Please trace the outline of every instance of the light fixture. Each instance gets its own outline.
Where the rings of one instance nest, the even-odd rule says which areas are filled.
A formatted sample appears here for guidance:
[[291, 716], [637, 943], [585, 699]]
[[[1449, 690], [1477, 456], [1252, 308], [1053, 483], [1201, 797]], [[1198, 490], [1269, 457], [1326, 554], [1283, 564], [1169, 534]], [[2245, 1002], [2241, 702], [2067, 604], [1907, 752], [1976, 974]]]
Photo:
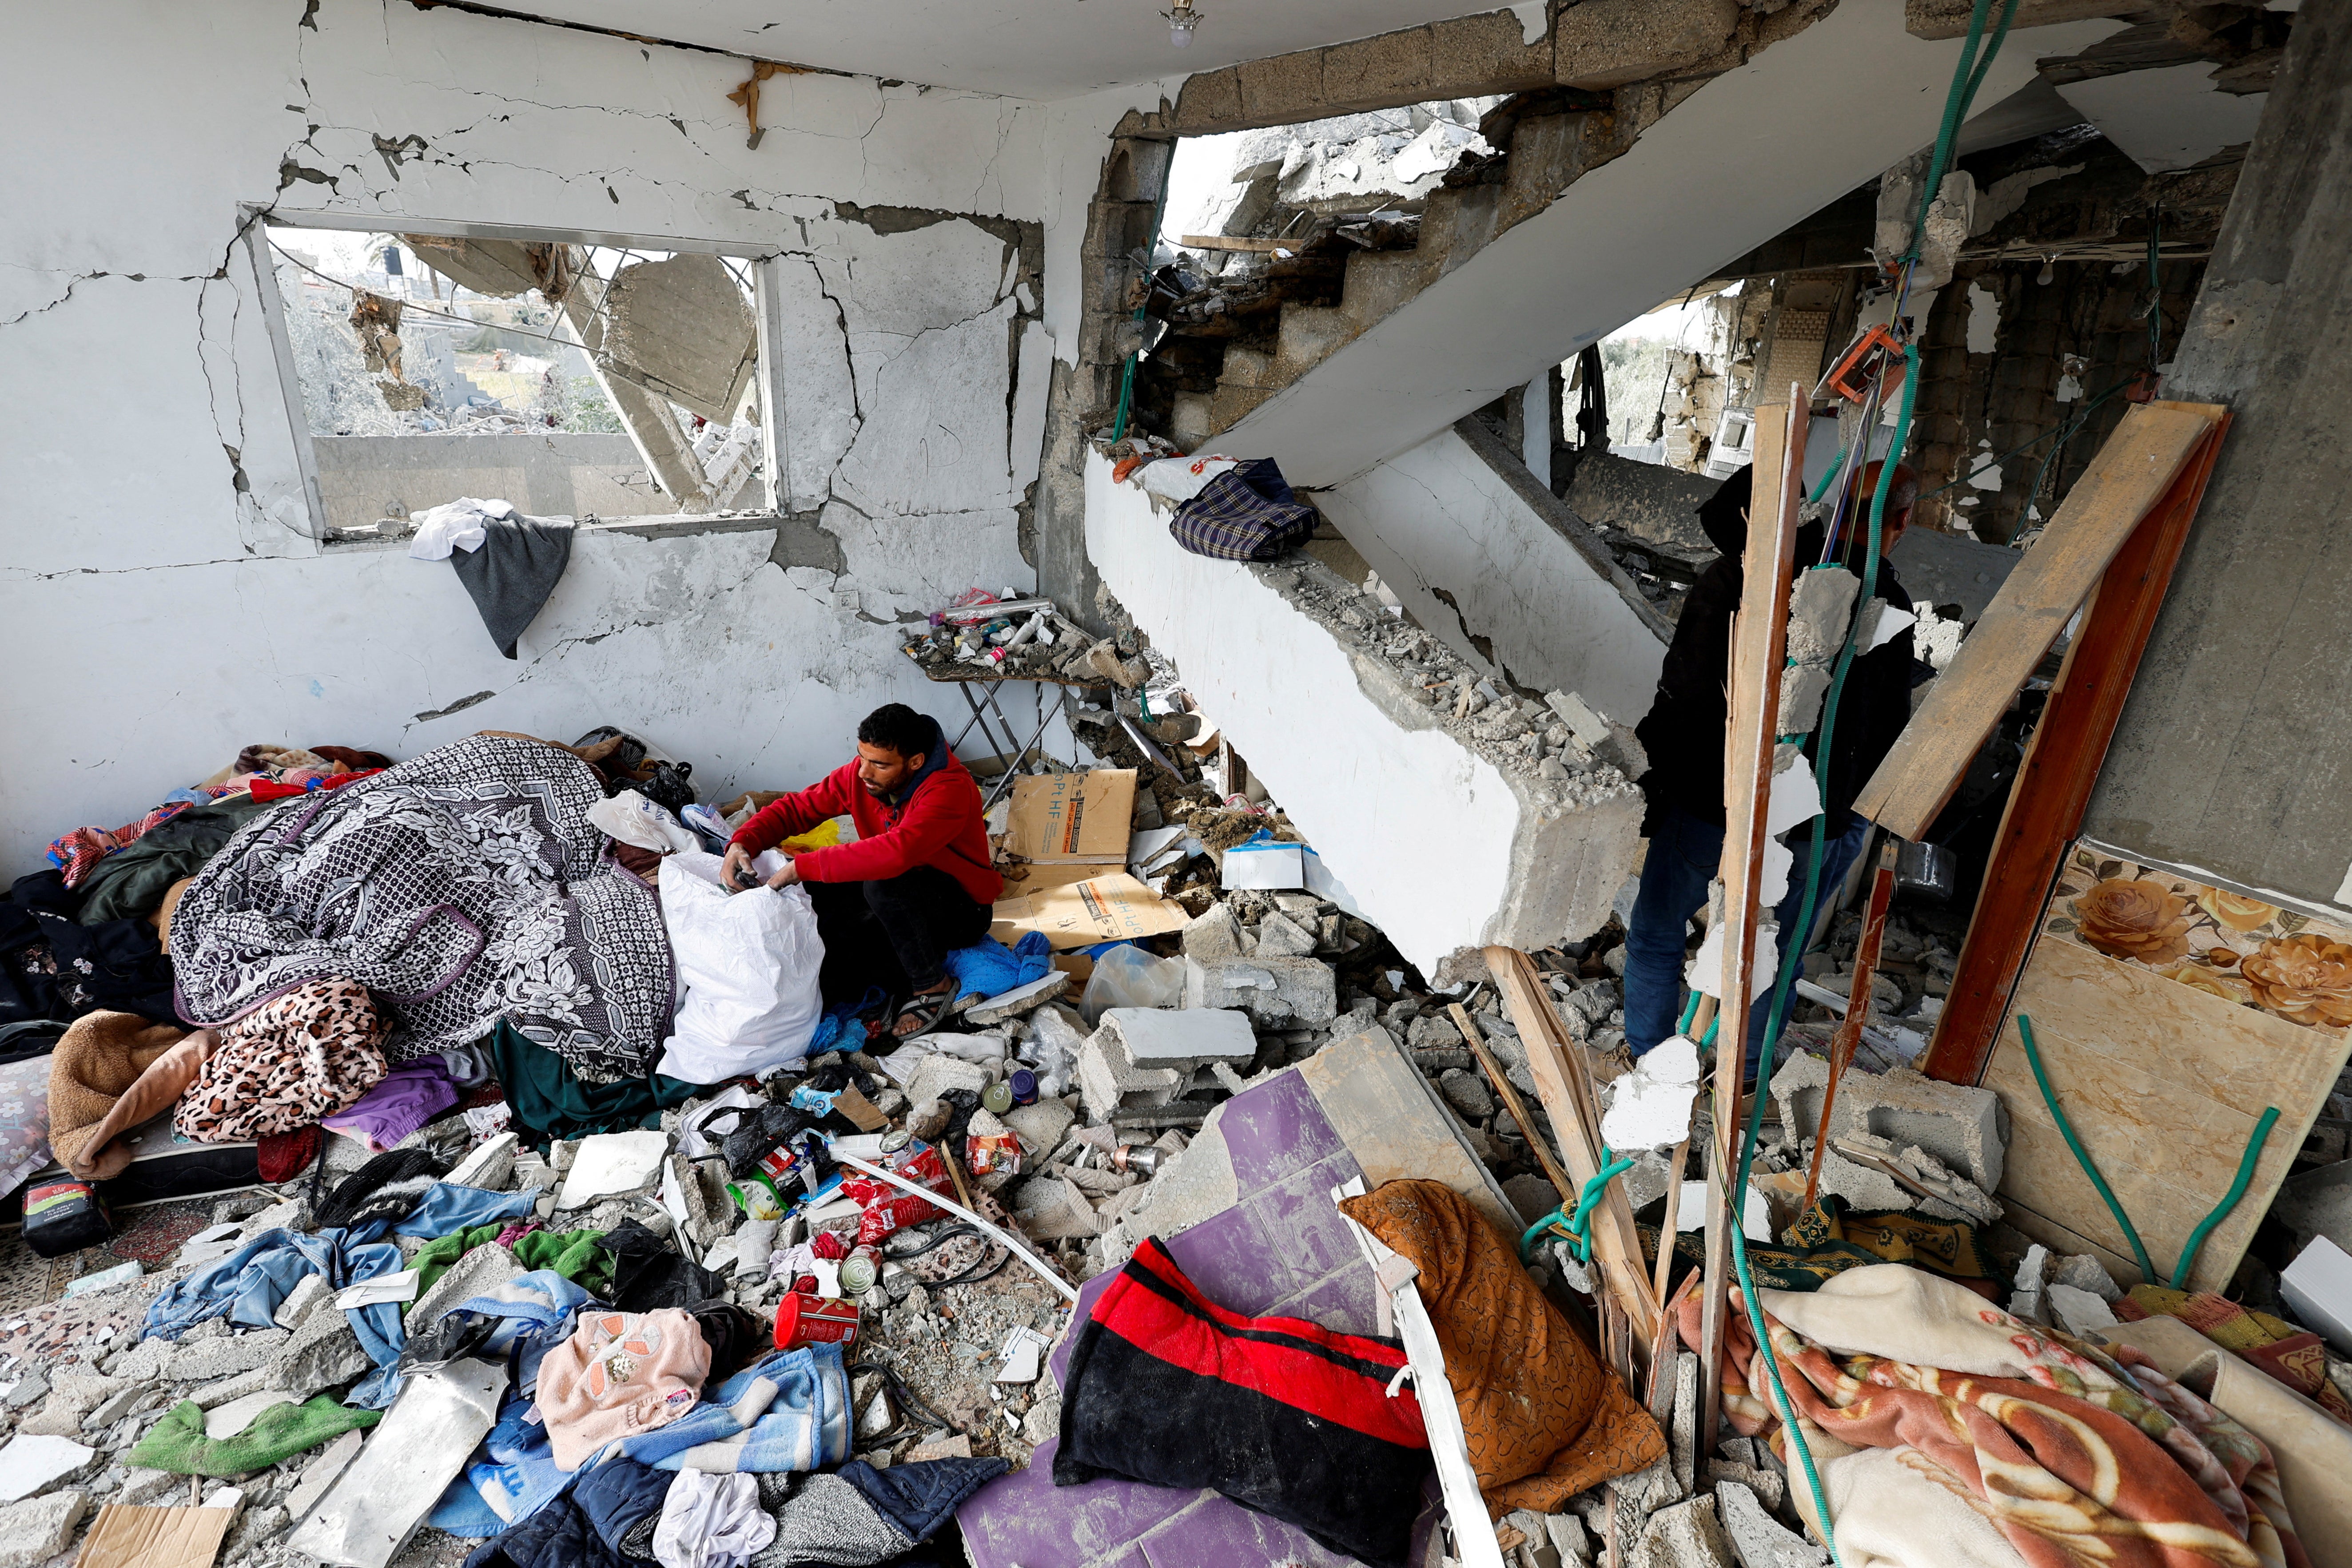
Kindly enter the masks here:
[[2038, 285], [2047, 286], [2055, 281], [2054, 263], [2057, 258], [2057, 253], [2051, 253], [2046, 258], [2037, 277], [2036, 281]]
[[1173, 0], [1172, 8], [1160, 14], [1169, 21], [1171, 46], [1178, 47], [1190, 47], [1195, 31], [1203, 16], [1194, 8], [1193, 0]]

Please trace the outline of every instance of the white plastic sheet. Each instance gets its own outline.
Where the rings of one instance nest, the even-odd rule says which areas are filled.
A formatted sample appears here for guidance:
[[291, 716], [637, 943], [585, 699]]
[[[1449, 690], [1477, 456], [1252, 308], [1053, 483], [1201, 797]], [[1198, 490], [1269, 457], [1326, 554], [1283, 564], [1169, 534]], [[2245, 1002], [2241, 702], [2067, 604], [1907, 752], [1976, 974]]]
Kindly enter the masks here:
[[719, 884], [720, 858], [698, 850], [671, 855], [661, 864], [657, 882], [663, 916], [684, 995], [656, 1071], [694, 1083], [711, 1083], [760, 1071], [801, 1058], [822, 1013], [817, 976], [824, 950], [806, 889], [796, 884], [779, 891], [760, 887], [731, 894]]

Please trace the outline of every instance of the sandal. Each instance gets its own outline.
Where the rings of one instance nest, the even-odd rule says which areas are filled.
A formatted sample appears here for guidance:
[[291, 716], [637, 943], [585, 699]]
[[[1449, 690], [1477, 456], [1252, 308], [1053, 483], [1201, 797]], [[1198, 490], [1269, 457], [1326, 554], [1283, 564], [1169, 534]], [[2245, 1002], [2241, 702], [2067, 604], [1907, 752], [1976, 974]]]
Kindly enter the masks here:
[[[909, 998], [900, 1006], [893, 1017], [888, 1032], [902, 1042], [936, 1030], [954, 1009], [958, 999], [956, 988], [951, 985], [946, 989], [936, 993], [919, 994]], [[913, 1030], [900, 1033], [897, 1025], [910, 1017], [918, 1020]]]

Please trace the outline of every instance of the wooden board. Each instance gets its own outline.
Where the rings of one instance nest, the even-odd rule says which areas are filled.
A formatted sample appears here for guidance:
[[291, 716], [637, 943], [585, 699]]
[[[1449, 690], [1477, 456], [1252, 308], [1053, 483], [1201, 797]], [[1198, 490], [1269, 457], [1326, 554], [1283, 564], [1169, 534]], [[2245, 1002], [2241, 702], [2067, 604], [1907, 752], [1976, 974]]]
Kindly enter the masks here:
[[[1565, 1196], [1573, 1199], [1601, 1169], [1600, 1117], [1582, 1063], [1569, 1055], [1577, 1048], [1544, 992], [1531, 961], [1517, 949], [1489, 946], [1483, 953], [1528, 1057], [1529, 1068], [1573, 1186]], [[1639, 1239], [1622, 1180], [1611, 1181], [1589, 1218], [1594, 1260], [1611, 1301], [1638, 1330], [1646, 1352], [1658, 1305], [1650, 1292]]]
[[[2168, 1280], [2189, 1233], [2228, 1192], [2256, 1122], [2268, 1105], [2282, 1112], [2241, 1203], [2206, 1239], [2187, 1285], [2194, 1290], [2223, 1289], [2352, 1051], [2352, 1030], [2306, 1021], [2328, 1011], [2261, 984], [2281, 949], [2349, 937], [2301, 916], [2079, 846], [2071, 852], [1982, 1081], [2007, 1106], [2012, 1131], [1999, 1196], [2029, 1235], [2093, 1242], [2128, 1283], [2137, 1276], [2129, 1245], [2050, 1118], [2019, 1038], [2017, 1016], [2030, 1017], [2042, 1061], [2061, 1106]], [[2130, 894], [2132, 908], [2155, 915], [2119, 923], [2100, 915], [2102, 891]]]
[[2160, 502], [2137, 527], [2101, 578], [2027, 747], [2004, 810], [1953, 980], [1920, 1071], [1946, 1082], [1975, 1085], [1984, 1071], [2061, 859], [2081, 826], [2092, 790], [2228, 428], [2230, 414], [2221, 405], [2165, 404], [2210, 416], [2213, 428]]
[[1903, 839], [1916, 842], [1940, 811], [2002, 712], [2145, 516], [2160, 501], [2212, 428], [2213, 419], [2189, 405], [2152, 403], [2132, 407], [1994, 599], [1856, 800], [1854, 810]]
[[1729, 1188], [1743, 1126], [1739, 1116], [1764, 869], [1764, 853], [1791, 590], [1790, 570], [1801, 503], [1806, 405], [1801, 389], [1791, 385], [1788, 402], [1757, 409], [1753, 464], [1758, 485], [1742, 560], [1743, 591], [1732, 634], [1724, 795], [1727, 821], [1719, 873], [1724, 892], [1721, 989], [1707, 1182], [1706, 1245], [1702, 1303], [1700, 1449], [1712, 1452], [1719, 1416], [1732, 1234], [1743, 1206]]

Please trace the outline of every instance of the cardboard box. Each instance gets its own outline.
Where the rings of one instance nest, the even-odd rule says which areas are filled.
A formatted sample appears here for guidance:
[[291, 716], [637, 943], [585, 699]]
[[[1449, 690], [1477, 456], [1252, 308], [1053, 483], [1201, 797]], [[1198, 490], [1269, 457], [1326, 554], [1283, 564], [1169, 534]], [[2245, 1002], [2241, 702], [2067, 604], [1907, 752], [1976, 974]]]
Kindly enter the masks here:
[[75, 1560], [75, 1568], [210, 1568], [236, 1516], [235, 1510], [224, 1508], [152, 1507], [110, 1504], [101, 1508]]
[[1160, 896], [1124, 871], [996, 904], [992, 935], [1010, 946], [1031, 930], [1044, 933], [1056, 950], [1082, 947], [1108, 941], [1136, 938], [1180, 929], [1190, 920], [1181, 905]]
[[1127, 860], [1137, 784], [1135, 769], [1110, 769], [1022, 777], [1014, 781], [1004, 847], [1007, 852], [1039, 864], [1081, 863], [1123, 866]]

